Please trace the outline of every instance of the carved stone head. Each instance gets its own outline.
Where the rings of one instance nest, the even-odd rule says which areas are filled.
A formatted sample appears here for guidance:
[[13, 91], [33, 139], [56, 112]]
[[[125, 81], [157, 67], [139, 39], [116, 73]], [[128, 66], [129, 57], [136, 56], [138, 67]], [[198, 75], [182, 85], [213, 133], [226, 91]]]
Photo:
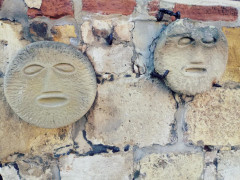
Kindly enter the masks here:
[[207, 26], [199, 22], [188, 19], [181, 19], [169, 24], [162, 34], [157, 44], [154, 55], [154, 64], [156, 72], [163, 75], [166, 70], [169, 70], [169, 73], [165, 79], [165, 83], [174, 91], [181, 94], [193, 95], [204, 92], [212, 87], [212, 85], [218, 81], [224, 72], [226, 66], [228, 55], [228, 48], [227, 41], [222, 31], [215, 27], [211, 26]]
[[23, 120], [34, 125], [45, 128], [56, 128], [68, 125], [80, 119], [90, 108], [94, 101], [96, 93], [96, 78], [93, 67], [87, 58], [78, 50], [70, 46], [61, 43], [51, 42], [37, 42], [29, 45], [18, 53], [18, 54], [9, 64], [4, 81], [4, 91], [7, 101], [15, 113]]

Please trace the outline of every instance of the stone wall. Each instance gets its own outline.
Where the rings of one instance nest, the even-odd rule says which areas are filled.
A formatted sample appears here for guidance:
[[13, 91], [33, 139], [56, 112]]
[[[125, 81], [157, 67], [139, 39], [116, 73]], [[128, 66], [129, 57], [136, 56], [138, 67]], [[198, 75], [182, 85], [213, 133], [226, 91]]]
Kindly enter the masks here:
[[[0, 0], [0, 131], [0, 179], [123, 179], [175, 179], [235, 180], [240, 179], [240, 24], [240, 2], [236, 0], [204, 0], [200, 1], [186, 0], [55, 0]], [[92, 63], [96, 72], [98, 85], [97, 96], [93, 106], [85, 116], [74, 124], [59, 129], [45, 129], [32, 126], [18, 118], [8, 105], [4, 96], [3, 83], [6, 67], [19, 50], [28, 44], [37, 41], [53, 41], [62, 42], [74, 46], [83, 52]], [[182, 18], [191, 18], [222, 29], [228, 39], [229, 57], [226, 70], [220, 82], [221, 87], [214, 87], [208, 92], [194, 96], [178, 95], [167, 88], [163, 82], [149, 75], [153, 70], [153, 43], [159, 36], [162, 30], [175, 19], [166, 15], [162, 22], [156, 22], [155, 16], [159, 8], [164, 8], [181, 12]]]

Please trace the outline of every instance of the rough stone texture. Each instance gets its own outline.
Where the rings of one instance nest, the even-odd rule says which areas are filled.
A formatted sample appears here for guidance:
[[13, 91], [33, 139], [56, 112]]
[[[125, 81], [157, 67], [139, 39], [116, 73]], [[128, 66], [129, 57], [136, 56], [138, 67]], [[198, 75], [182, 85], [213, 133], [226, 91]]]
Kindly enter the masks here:
[[66, 44], [70, 44], [70, 38], [76, 38], [77, 36], [76, 32], [75, 31], [75, 26], [73, 25], [57, 25], [59, 26], [54, 26], [51, 30], [51, 31], [53, 35], [53, 40], [59, 42], [65, 43]]
[[211, 164], [205, 168], [204, 171], [204, 177], [203, 175], [204, 178], [202, 179], [207, 180], [217, 180], [216, 177], [216, 166], [212, 164]]
[[82, 10], [85, 11], [96, 13], [109, 14], [117, 14], [128, 15], [132, 14], [133, 11], [135, 6], [136, 6], [136, 0], [120, 0], [122, 1], [116, 0], [110, 0], [112, 1], [104, 0], [83, 0], [82, 3]]
[[69, 15], [72, 16], [74, 15], [73, 7], [72, 2], [71, 0], [42, 0], [42, 2], [40, 10], [32, 8], [33, 9], [28, 9], [27, 15], [33, 18], [37, 16], [45, 16], [56, 19], [61, 17]]
[[240, 152], [239, 150], [237, 151], [228, 151], [219, 153], [217, 163], [218, 161], [217, 175], [217, 179], [220, 180], [236, 180], [240, 179]]
[[36, 41], [48, 39], [48, 33], [47, 35], [48, 29], [48, 24], [44, 22], [39, 21], [35, 21], [31, 23], [29, 27], [30, 34], [32, 38]]
[[7, 63], [11, 59], [16, 55], [19, 50], [25, 46], [28, 42], [24, 40], [20, 40], [22, 39], [22, 35], [21, 33], [22, 29], [22, 25], [20, 24], [7, 21], [0, 21], [0, 69], [3, 73], [5, 71], [5, 67]]
[[98, 143], [109, 144], [122, 147], [128, 144], [137, 145], [141, 147], [156, 144], [166, 145], [167, 143], [171, 143], [172, 139], [171, 132], [171, 126], [174, 122], [175, 104], [174, 100], [170, 93], [160, 82], [153, 80], [147, 80], [144, 78], [132, 78], [128, 77], [123, 79], [115, 80], [112, 82], [106, 82], [98, 87], [98, 97], [95, 106], [90, 112], [86, 126], [87, 134], [88, 138], [93, 142]]
[[179, 11], [181, 12], [181, 18], [189, 18], [194, 20], [211, 21], [236, 21], [238, 17], [238, 11], [237, 9], [233, 7], [215, 6], [202, 6], [190, 5], [180, 4], [176, 4], [174, 8], [174, 12]]
[[135, 23], [135, 27], [133, 31], [133, 42], [135, 46], [135, 49], [137, 53], [137, 58], [134, 63], [135, 63], [138, 68], [138, 70], [136, 70], [140, 72], [140, 74], [144, 74], [146, 71], [147, 70], [151, 72], [154, 68], [153, 63], [153, 61], [151, 57], [153, 49], [152, 50], [151, 46], [153, 42], [160, 34], [163, 27], [163, 25], [162, 23], [146, 21], [136, 21]]
[[168, 70], [168, 75], [164, 79], [165, 84], [175, 92], [182, 94], [193, 95], [204, 92], [212, 88], [213, 84], [219, 81], [225, 69], [227, 63], [228, 53], [227, 41], [224, 35], [220, 30], [213, 26], [207, 26], [202, 23], [188, 19], [180, 19], [168, 25], [161, 35], [160, 39], [158, 40], [154, 55], [154, 65], [156, 72], [162, 75]]
[[132, 166], [133, 158], [132, 153], [123, 153], [119, 154], [105, 154], [83, 157], [79, 157], [72, 155], [67, 156], [60, 159], [60, 171], [61, 179], [63, 180], [86, 179], [84, 180], [100, 179], [123, 180], [129, 180], [132, 175], [133, 170]]
[[42, 0], [25, 0], [25, 2], [29, 8], [33, 8], [40, 9], [42, 2]]
[[139, 163], [140, 176], [139, 179], [150, 180], [166, 179], [173, 180], [171, 179], [177, 180], [196, 179], [200, 179], [203, 169], [203, 156], [201, 153], [193, 154], [174, 154], [170, 153], [172, 154], [153, 154], [145, 156]]
[[87, 57], [75, 48], [61, 43], [45, 41], [30, 44], [19, 52], [17, 56], [12, 60], [8, 67], [4, 80], [4, 93], [9, 104], [15, 113], [23, 120], [36, 126], [47, 128], [57, 128], [65, 126], [77, 121], [84, 116], [91, 107], [94, 101], [96, 94], [96, 77], [92, 66]]
[[110, 20], [94, 20], [92, 24], [93, 30], [94, 35], [99, 36], [97, 37], [107, 38], [112, 31], [112, 24]]
[[14, 167], [13, 165], [7, 165], [3, 167], [0, 166], [0, 178], [1, 180], [1, 176], [3, 180], [7, 179], [5, 180], [20, 180], [20, 176], [19, 178], [17, 171]]
[[240, 53], [239, 49], [240, 43], [240, 28], [233, 28], [223, 27], [223, 31], [226, 37], [227, 37], [229, 50], [228, 61], [227, 67], [222, 79], [224, 81], [230, 80], [231, 81], [240, 82]]
[[125, 47], [125, 46], [121, 44], [119, 45], [106, 46], [98, 47], [89, 47], [87, 50], [87, 55], [93, 64], [94, 68], [97, 73], [103, 73], [105, 72], [117, 74], [126, 73], [131, 73], [132, 71], [132, 64], [131, 59], [133, 55], [133, 48], [129, 46]]
[[149, 2], [148, 5], [148, 12], [150, 16], [156, 16], [160, 7], [159, 0], [153, 0]]
[[85, 21], [81, 26], [82, 38], [84, 42], [84, 43], [88, 44], [92, 44], [95, 40], [92, 30], [92, 26], [91, 22], [87, 21]]
[[114, 37], [115, 35], [116, 39], [122, 40], [120, 41], [127, 41], [127, 42], [131, 41], [132, 37], [131, 31], [133, 30], [134, 26], [135, 25], [131, 22], [120, 21], [122, 22], [118, 22], [116, 26], [114, 28], [114, 34], [115, 32]]
[[239, 129], [240, 123], [239, 121], [240, 113], [239, 109], [240, 105], [240, 89], [215, 88], [210, 91], [206, 93], [199, 95], [195, 96], [193, 102], [189, 104], [187, 114], [186, 113], [187, 132], [188, 140], [193, 142], [194, 144], [217, 145], [240, 145], [240, 133]]

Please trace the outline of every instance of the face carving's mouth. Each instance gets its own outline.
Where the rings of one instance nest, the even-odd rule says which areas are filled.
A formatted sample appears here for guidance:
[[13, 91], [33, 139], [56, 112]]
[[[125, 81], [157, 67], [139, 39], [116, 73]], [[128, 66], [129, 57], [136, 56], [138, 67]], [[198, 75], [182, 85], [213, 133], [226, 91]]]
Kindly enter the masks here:
[[38, 104], [42, 105], [40, 106], [51, 107], [57, 107], [62, 106], [68, 103], [68, 99], [63, 93], [57, 92], [47, 92], [45, 93], [44, 93], [36, 98]]
[[194, 67], [192, 68], [187, 68], [186, 67], [185, 72], [194, 73], [203, 73], [207, 72], [206, 68]]

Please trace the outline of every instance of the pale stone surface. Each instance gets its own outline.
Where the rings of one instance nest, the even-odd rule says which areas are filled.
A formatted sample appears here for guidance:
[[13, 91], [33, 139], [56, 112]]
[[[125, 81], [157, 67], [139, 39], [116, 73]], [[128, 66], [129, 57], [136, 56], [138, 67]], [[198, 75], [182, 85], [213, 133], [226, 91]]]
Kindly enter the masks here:
[[238, 27], [233, 28], [223, 27], [223, 31], [226, 37], [227, 37], [229, 49], [229, 53], [227, 67], [222, 79], [224, 81], [229, 81], [227, 80], [238, 82], [240, 82], [240, 53], [239, 49], [240, 43], [240, 28]]
[[116, 27], [115, 25], [114, 30], [116, 38], [118, 38], [123, 41], [131, 41], [132, 37], [131, 31], [132, 31], [134, 27], [134, 23], [133, 22], [129, 22], [119, 21], [121, 22], [117, 22]]
[[240, 179], [240, 152], [239, 150], [237, 151], [231, 151], [221, 152], [218, 156], [218, 162], [217, 175], [217, 179], [220, 180], [236, 180]]
[[135, 64], [139, 66], [140, 73], [143, 74], [148, 70], [150, 72], [154, 69], [152, 57], [151, 58], [153, 50], [152, 51], [151, 46], [153, 42], [160, 34], [162, 27], [163, 29], [163, 24], [158, 22], [148, 21], [136, 21], [135, 23], [135, 27], [133, 31], [133, 42], [135, 46], [135, 49], [137, 53], [137, 58], [135, 62]]
[[92, 27], [91, 22], [87, 21], [85, 21], [81, 26], [82, 38], [84, 42], [84, 43], [88, 44], [92, 44], [95, 40], [92, 30]]
[[93, 20], [92, 25], [93, 29], [93, 33], [97, 36], [104, 38], [106, 38], [112, 31], [112, 24], [111, 20]]
[[87, 136], [91, 141], [97, 144], [99, 143], [115, 145], [116, 146], [123, 147], [127, 144], [137, 145], [141, 147], [156, 144], [166, 145], [167, 143], [171, 143], [171, 126], [174, 122], [175, 103], [170, 91], [168, 91], [161, 82], [155, 80], [151, 80], [143, 78], [126, 78], [122, 79], [116, 80], [112, 82], [106, 82], [98, 87], [98, 97], [95, 106], [90, 112], [86, 126]]
[[51, 42], [38, 42], [30, 45], [23, 49], [14, 59], [9, 65], [8, 70], [4, 79], [4, 93], [9, 104], [13, 110], [20, 118], [29, 123], [40, 127], [49, 128], [59, 128], [70, 124], [78, 120], [86, 114], [93, 104], [96, 94], [96, 78], [95, 73], [88, 59], [81, 52], [74, 48], [61, 43]]
[[21, 30], [22, 32], [22, 25], [17, 23], [15, 23], [8, 21], [0, 21], [0, 70], [4, 72], [5, 70], [6, 63], [16, 55], [19, 50], [25, 46], [28, 42], [20, 39], [22, 39]]
[[0, 167], [0, 174], [3, 180], [20, 180], [20, 178], [17, 173], [17, 171], [14, 167], [13, 165], [6, 165], [8, 166]]
[[110, 47], [105, 46], [99, 47], [91, 47], [87, 49], [87, 55], [93, 64], [94, 68], [97, 73], [102, 73], [106, 72], [118, 74], [124, 73], [128, 73], [132, 72], [132, 68], [131, 66], [132, 64], [131, 59], [133, 55], [133, 48], [129, 46], [125, 47], [125, 46], [121, 44], [119, 45], [113, 45]]
[[77, 36], [76, 32], [75, 31], [75, 26], [73, 25], [56, 25], [58, 26], [54, 26], [51, 30], [53, 35], [53, 40], [59, 42], [65, 43], [66, 44], [70, 44], [70, 38], [76, 38]]
[[217, 180], [216, 177], [217, 177], [216, 172], [216, 166], [212, 164], [210, 165], [206, 167], [205, 166], [204, 173], [204, 178], [202, 179], [207, 180]]
[[227, 41], [222, 31], [212, 26], [207, 26], [202, 23], [188, 19], [182, 19], [174, 22], [167, 26], [158, 41], [154, 54], [154, 66], [156, 71], [160, 74], [164, 74], [166, 70], [170, 70], [167, 76], [164, 80], [167, 86], [168, 86], [174, 91], [181, 94], [194, 95], [198, 93], [202, 93], [210, 89], [214, 83], [216, 83], [221, 77], [224, 72], [227, 63], [228, 51]]
[[240, 125], [239, 119], [240, 115], [239, 106], [240, 108], [240, 89], [216, 88], [215, 88], [210, 91], [206, 93], [195, 96], [194, 100], [188, 105], [188, 109], [186, 115], [187, 130], [186, 134], [190, 142], [191, 140], [194, 144], [217, 145], [240, 145], [240, 133], [239, 129]]
[[78, 179], [90, 180], [94, 179], [95, 180], [99, 180], [103, 179], [110, 180], [129, 180], [132, 175], [133, 169], [132, 164], [133, 160], [133, 156], [132, 153], [120, 153], [116, 154], [103, 154], [91, 156], [81, 157], [76, 157], [76, 156], [72, 154], [68, 156], [60, 158], [60, 171], [61, 179], [64, 180], [80, 180]]
[[138, 167], [140, 171], [140, 175], [139, 179], [150, 180], [157, 180], [161, 179], [166, 180], [185, 180], [190, 179], [188, 180], [200, 179], [203, 169], [203, 156], [201, 153], [193, 154], [175, 154], [169, 153], [171, 154], [154, 154], [148, 155], [141, 159], [138, 165]]
[[40, 9], [42, 2], [42, 0], [25, 0], [25, 2], [29, 8], [33, 8]]

